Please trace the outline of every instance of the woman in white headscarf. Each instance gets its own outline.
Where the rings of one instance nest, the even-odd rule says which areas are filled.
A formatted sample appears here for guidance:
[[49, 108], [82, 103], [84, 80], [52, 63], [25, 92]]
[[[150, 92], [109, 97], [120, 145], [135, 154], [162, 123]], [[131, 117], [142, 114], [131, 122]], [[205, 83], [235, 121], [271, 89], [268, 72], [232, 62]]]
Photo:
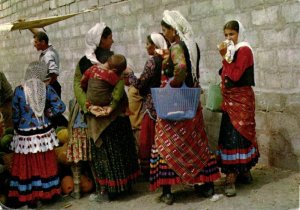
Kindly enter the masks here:
[[[139, 174], [139, 168], [135, 144], [135, 140], [131, 128], [129, 117], [119, 112], [125, 106], [126, 96], [123, 78], [117, 82], [113, 89], [111, 102], [108, 107], [110, 111], [109, 115], [100, 117], [89, 118], [97, 122], [97, 126], [92, 128], [81, 127], [82, 124], [76, 127], [76, 124], [71, 124], [74, 142], [76, 142], [76, 137], [75, 128], [82, 128], [78, 134], [79, 135], [83, 134], [89, 138], [85, 138], [86, 144], [90, 146], [92, 161], [92, 168], [94, 177], [97, 187], [98, 198], [101, 200], [106, 199], [113, 199], [118, 195], [123, 192], [130, 190], [132, 184]], [[87, 97], [85, 93], [80, 87], [80, 80], [85, 71], [95, 65], [104, 64], [113, 53], [110, 50], [113, 42], [111, 29], [103, 23], [98, 23], [87, 32], [86, 37], [86, 47], [85, 56], [80, 60], [75, 73], [74, 84], [74, 90], [76, 98], [78, 102], [77, 109], [74, 113], [80, 114], [80, 109], [87, 115], [91, 115], [87, 108]], [[74, 119], [78, 118], [78, 115], [74, 115]], [[80, 149], [87, 149], [86, 146]]]
[[149, 57], [145, 64], [144, 69], [139, 79], [134, 75], [134, 72], [130, 71], [128, 75], [129, 83], [139, 90], [140, 95], [143, 97], [143, 112], [145, 113], [141, 124], [141, 131], [140, 136], [138, 141], [139, 151], [139, 155], [141, 170], [145, 179], [149, 179], [150, 171], [150, 159], [151, 147], [154, 142], [155, 129], [156, 113], [153, 103], [152, 98], [151, 92], [150, 88], [160, 87], [161, 82], [161, 78], [162, 64], [163, 59], [162, 55], [158, 53], [162, 50], [167, 50], [168, 46], [167, 42], [162, 34], [156, 33], [152, 33], [147, 36], [146, 47], [147, 52]]
[[[159, 187], [163, 187], [163, 193], [160, 199], [167, 204], [172, 204], [174, 200], [174, 196], [171, 192], [171, 185], [182, 183], [194, 184], [197, 193], [202, 196], [209, 197], [213, 195], [214, 191], [214, 187], [213, 182], [220, 177], [215, 157], [213, 156], [208, 147], [208, 141], [203, 120], [201, 103], [199, 106], [196, 115], [192, 120], [173, 121], [163, 120], [158, 117], [156, 123], [155, 144], [152, 149], [151, 157], [150, 182], [150, 189], [154, 190]], [[163, 70], [163, 75], [169, 82], [172, 87], [180, 87], [184, 83], [189, 87], [194, 87], [199, 86], [198, 80], [199, 74], [198, 69], [200, 57], [199, 48], [194, 40], [193, 33], [191, 26], [183, 16], [177, 11], [171, 11], [165, 10], [163, 16], [161, 23], [163, 34], [171, 44], [167, 68]], [[198, 183], [204, 183], [201, 187]]]
[[108, 60], [107, 59], [114, 53], [110, 50], [113, 43], [112, 34], [111, 30], [105, 23], [101, 22], [96, 24], [86, 33], [85, 40], [86, 49], [85, 50], [85, 56], [82, 57], [77, 65], [75, 72], [74, 79], [74, 91], [75, 99], [71, 100], [69, 104], [70, 115], [69, 116], [69, 137], [70, 139], [68, 143], [67, 156], [68, 162], [74, 163], [72, 166], [74, 180], [74, 184], [75, 182], [73, 196], [80, 199], [79, 179], [80, 181], [80, 167], [81, 161], [91, 161], [92, 158], [91, 153], [91, 147], [90, 142], [87, 136], [87, 125], [84, 119], [84, 114], [88, 113], [86, 106], [86, 93], [82, 90], [80, 85], [80, 81], [85, 71], [89, 68], [95, 64], [104, 63]]
[[255, 84], [254, 79], [254, 61], [252, 48], [245, 40], [245, 29], [239, 21], [233, 20], [226, 23], [223, 29], [226, 40], [219, 45], [219, 51], [223, 59], [222, 63], [223, 65], [219, 72], [222, 80], [222, 91], [223, 99], [222, 108], [223, 112], [219, 138], [219, 159], [222, 172], [226, 174], [226, 181], [225, 194], [228, 196], [236, 196], [235, 182], [239, 181], [250, 184], [252, 180], [250, 169], [258, 162], [259, 154], [256, 138], [255, 125], [255, 96], [252, 88]]
[[54, 147], [58, 145], [58, 140], [49, 118], [62, 113], [65, 111], [65, 105], [52, 87], [44, 83], [47, 73], [47, 65], [41, 62], [31, 62], [26, 71], [24, 84], [15, 88], [12, 104], [13, 104], [13, 121], [15, 134], [11, 143], [11, 148], [14, 152], [11, 173], [10, 187], [8, 195], [11, 198], [15, 198], [22, 203], [26, 203], [30, 207], [36, 207], [38, 199], [50, 199], [54, 196], [60, 194], [60, 184]]
[[80, 85], [80, 81], [82, 77], [84, 72], [94, 64], [105, 63], [112, 54], [111, 47], [113, 43], [112, 32], [111, 30], [105, 23], [101, 22], [92, 27], [87, 33], [85, 39], [86, 48], [85, 52], [85, 56], [81, 58], [76, 68], [74, 78], [74, 93], [77, 100], [83, 112], [87, 113], [88, 111], [86, 107], [86, 93], [81, 89]]

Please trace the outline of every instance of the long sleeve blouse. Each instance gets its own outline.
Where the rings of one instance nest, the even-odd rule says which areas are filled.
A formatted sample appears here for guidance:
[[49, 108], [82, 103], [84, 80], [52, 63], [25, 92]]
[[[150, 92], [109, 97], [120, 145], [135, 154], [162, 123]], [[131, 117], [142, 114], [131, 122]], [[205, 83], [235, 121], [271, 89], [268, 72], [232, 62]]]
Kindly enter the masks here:
[[[87, 101], [86, 97], [86, 93], [81, 87], [81, 80], [83, 75], [80, 69], [78, 64], [75, 71], [73, 87], [74, 87], [74, 93], [79, 105], [81, 109], [84, 113], [87, 113], [88, 111], [86, 107], [86, 101]], [[118, 81], [114, 88], [112, 95], [112, 100], [110, 105], [114, 111], [115, 107], [116, 108], [119, 103], [125, 92], [124, 88], [125, 86], [124, 79], [123, 81], [122, 79]]]
[[174, 78], [170, 83], [171, 86], [174, 87], [180, 87], [185, 80], [187, 75], [187, 64], [183, 49], [178, 42], [177, 44], [172, 45], [170, 49], [171, 55], [170, 53], [170, 57], [172, 61], [174, 70], [173, 69], [173, 74]]
[[[229, 63], [225, 60], [222, 61], [223, 65], [223, 67], [221, 73], [222, 80], [225, 85], [226, 86], [230, 86], [227, 84], [231, 83], [235, 83], [239, 81], [243, 76], [246, 72], [247, 69], [251, 71], [249, 75], [251, 77], [253, 74], [253, 68], [251, 70], [249, 68], [253, 67], [254, 64], [253, 56], [252, 52], [250, 48], [246, 46], [244, 46], [239, 48], [239, 50], [235, 53], [237, 54], [234, 59], [233, 63]], [[250, 79], [254, 81], [254, 78]], [[249, 77], [247, 80], [249, 81]]]
[[[39, 119], [35, 116], [33, 111], [29, 105], [26, 102], [24, 90], [22, 86], [19, 86], [15, 88], [12, 104], [13, 111], [12, 120], [13, 118], [14, 127], [18, 129], [34, 129], [41, 128], [50, 124], [50, 121], [46, 114], [44, 114], [44, 120]], [[55, 115], [63, 113], [65, 111], [66, 107], [62, 100], [61, 100], [52, 87], [48, 85], [46, 89], [46, 106], [50, 109], [52, 114]]]
[[154, 57], [150, 57], [146, 62], [144, 68], [144, 69], [139, 79], [134, 74], [134, 73], [129, 74], [129, 83], [139, 90], [140, 93], [143, 97], [143, 111], [145, 111], [154, 119], [156, 119], [156, 112], [153, 103], [150, 89], [153, 87], [159, 87], [160, 85], [161, 66], [162, 58], [156, 60], [161, 63], [160, 64], [156, 63]]

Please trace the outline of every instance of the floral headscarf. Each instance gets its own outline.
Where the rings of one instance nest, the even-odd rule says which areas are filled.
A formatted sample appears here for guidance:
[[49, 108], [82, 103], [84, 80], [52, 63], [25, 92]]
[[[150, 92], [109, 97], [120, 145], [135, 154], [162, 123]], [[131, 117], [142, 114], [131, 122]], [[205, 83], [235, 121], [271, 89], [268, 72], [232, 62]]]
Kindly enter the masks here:
[[163, 18], [162, 20], [176, 30], [180, 38], [186, 45], [188, 49], [189, 53], [190, 60], [192, 68], [192, 72], [193, 78], [197, 78], [197, 72], [196, 74], [197, 68], [197, 48], [196, 43], [194, 39], [194, 34], [191, 26], [189, 22], [184, 18], [180, 12], [175, 10], [170, 11], [166, 9], [163, 13]]

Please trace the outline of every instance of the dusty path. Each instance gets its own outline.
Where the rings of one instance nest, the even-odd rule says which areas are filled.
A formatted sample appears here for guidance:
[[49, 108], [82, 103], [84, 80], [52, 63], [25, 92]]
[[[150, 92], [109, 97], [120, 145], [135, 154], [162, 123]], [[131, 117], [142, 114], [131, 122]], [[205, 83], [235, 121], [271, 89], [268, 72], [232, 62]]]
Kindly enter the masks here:
[[[196, 196], [192, 187], [180, 185], [173, 189], [176, 200], [172, 206], [168, 206], [162, 203], [157, 202], [156, 198], [160, 195], [159, 191], [152, 193], [148, 192], [148, 186], [146, 182], [140, 182], [135, 185], [133, 194], [119, 199], [118, 201], [100, 203], [93, 201], [89, 201], [89, 194], [80, 199], [76, 200], [70, 197], [65, 197], [63, 200], [52, 205], [42, 206], [38, 209], [57, 209], [80, 210], [161, 210], [221, 210], [239, 210], [278, 210], [299, 209], [300, 173], [297, 172], [265, 167], [263, 166], [257, 166], [252, 172], [254, 180], [253, 184], [249, 185], [238, 185], [237, 190], [238, 196], [230, 198], [224, 197], [219, 200], [214, 202], [209, 199], [200, 198]], [[216, 183], [216, 193], [219, 194], [223, 193], [223, 188], [221, 185], [223, 178]], [[67, 208], [63, 208], [67, 204], [71, 205]]]

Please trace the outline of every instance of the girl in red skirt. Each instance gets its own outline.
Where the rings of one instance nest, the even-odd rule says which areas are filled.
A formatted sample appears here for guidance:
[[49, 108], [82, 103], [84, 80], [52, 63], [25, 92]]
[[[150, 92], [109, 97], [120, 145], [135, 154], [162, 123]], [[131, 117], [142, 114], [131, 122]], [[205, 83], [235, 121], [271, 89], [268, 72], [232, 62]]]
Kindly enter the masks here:
[[13, 121], [15, 132], [11, 146], [11, 148], [14, 152], [8, 197], [17, 199], [22, 203], [27, 203], [28, 207], [33, 208], [37, 206], [37, 201], [41, 199], [45, 200], [50, 199], [55, 195], [60, 195], [60, 184], [58, 174], [57, 164], [54, 147], [58, 145], [58, 140], [50, 121], [50, 118], [65, 111], [65, 105], [51, 86], [47, 85], [44, 81], [47, 75], [47, 68], [46, 64], [39, 62], [31, 62], [28, 67], [25, 74], [24, 83], [16, 88], [13, 97]]

